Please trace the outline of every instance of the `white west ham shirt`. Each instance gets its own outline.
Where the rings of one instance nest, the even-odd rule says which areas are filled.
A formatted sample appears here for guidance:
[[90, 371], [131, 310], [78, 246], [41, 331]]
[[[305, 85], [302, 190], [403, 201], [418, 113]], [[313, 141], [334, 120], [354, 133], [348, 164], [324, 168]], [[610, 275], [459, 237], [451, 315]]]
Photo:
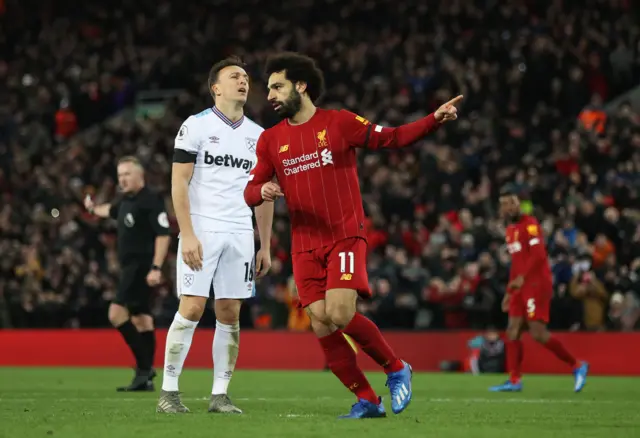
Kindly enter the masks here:
[[234, 123], [214, 107], [190, 117], [183, 123], [175, 139], [175, 148], [183, 150], [191, 154], [196, 154], [193, 176], [189, 184], [189, 197], [192, 223], [195, 231], [220, 232], [253, 232], [251, 209], [245, 203], [243, 193], [248, 181], [250, 171], [256, 164], [256, 146], [258, 138], [264, 129], [245, 116]]

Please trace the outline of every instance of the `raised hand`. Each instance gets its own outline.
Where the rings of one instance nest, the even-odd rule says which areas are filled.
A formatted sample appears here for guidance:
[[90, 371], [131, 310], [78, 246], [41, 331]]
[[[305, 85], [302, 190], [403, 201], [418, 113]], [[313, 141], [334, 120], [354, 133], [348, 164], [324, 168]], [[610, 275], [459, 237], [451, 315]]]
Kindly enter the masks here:
[[459, 95], [444, 104], [437, 109], [434, 114], [435, 119], [439, 122], [443, 123], [448, 121], [457, 119], [457, 105], [462, 101], [463, 97], [462, 95]]

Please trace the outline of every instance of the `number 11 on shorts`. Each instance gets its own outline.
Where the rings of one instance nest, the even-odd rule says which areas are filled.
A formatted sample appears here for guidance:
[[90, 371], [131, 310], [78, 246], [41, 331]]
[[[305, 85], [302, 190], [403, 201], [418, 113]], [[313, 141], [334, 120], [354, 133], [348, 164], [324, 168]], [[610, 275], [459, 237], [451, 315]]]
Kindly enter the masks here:
[[[353, 274], [355, 269], [354, 256], [354, 252], [339, 252], [340, 262], [340, 267], [341, 273], [346, 273]], [[347, 268], [347, 259], [348, 261], [348, 271]]]

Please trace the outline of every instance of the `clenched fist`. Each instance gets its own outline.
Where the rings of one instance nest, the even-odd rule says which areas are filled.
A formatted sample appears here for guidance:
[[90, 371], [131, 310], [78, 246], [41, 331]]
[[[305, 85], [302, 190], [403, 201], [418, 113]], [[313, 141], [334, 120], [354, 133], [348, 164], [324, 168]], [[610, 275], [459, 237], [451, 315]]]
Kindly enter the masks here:
[[274, 201], [278, 198], [284, 196], [279, 185], [273, 182], [267, 182], [262, 186], [261, 191], [261, 196], [264, 201]]

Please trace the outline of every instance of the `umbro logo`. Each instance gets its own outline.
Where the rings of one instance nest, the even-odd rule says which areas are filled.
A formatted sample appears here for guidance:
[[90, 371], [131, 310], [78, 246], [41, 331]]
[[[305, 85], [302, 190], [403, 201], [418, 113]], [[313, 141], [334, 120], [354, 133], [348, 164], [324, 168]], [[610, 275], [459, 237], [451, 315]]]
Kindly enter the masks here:
[[219, 144], [220, 140], [219, 137], [215, 136], [210, 136], [209, 138], [209, 142], [213, 144]]

